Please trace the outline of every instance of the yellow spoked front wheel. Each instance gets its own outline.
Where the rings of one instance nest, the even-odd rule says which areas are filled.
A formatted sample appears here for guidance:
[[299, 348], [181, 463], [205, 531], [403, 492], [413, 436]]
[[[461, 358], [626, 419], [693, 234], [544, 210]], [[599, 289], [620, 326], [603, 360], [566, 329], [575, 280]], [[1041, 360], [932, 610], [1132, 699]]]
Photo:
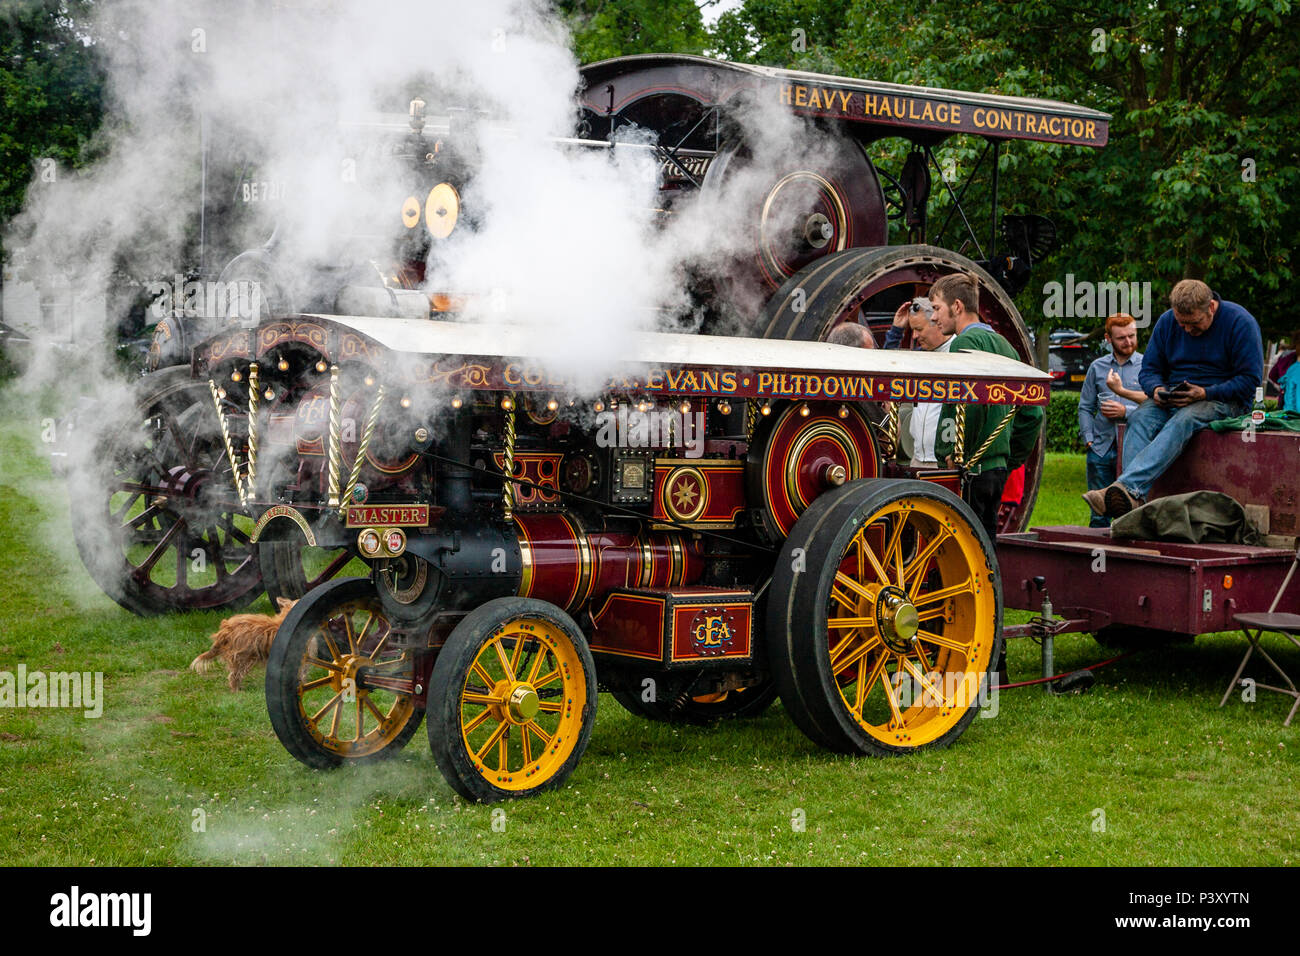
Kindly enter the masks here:
[[571, 617], [544, 601], [512, 597], [493, 600], [467, 615], [453, 631], [439, 653], [430, 684], [429, 734], [432, 753], [449, 784], [464, 797], [485, 802], [528, 795], [560, 785], [576, 766], [587, 746], [594, 720], [597, 697], [594, 664], [585, 639]]
[[267, 705], [273, 728], [286, 749], [306, 765], [323, 769], [347, 762], [361, 762], [393, 754], [406, 744], [418, 728], [421, 717], [415, 706], [415, 676], [412, 648], [397, 640], [371, 581], [352, 578], [334, 581], [314, 590], [292, 608], [276, 634], [267, 662]]
[[942, 488], [921, 481], [855, 481], [816, 500], [790, 532], [774, 575], [767, 620], [774, 670], [786, 710], [810, 738], [836, 751], [892, 754], [953, 742], [974, 717], [1001, 645], [1001, 591], [993, 545], [965, 504]]

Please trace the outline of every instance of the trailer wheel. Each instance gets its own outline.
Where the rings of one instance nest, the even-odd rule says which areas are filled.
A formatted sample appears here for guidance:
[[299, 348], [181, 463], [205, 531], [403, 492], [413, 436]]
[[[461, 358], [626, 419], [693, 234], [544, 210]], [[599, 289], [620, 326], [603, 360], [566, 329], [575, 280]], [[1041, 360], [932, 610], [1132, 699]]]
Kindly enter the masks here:
[[430, 683], [428, 731], [432, 753], [447, 782], [466, 799], [488, 802], [528, 796], [560, 786], [578, 764], [587, 746], [596, 715], [597, 695], [594, 661], [582, 632], [567, 614], [545, 601], [506, 596], [487, 602], [466, 616], [449, 635], [437, 658]]
[[795, 723], [814, 741], [836, 752], [888, 755], [952, 743], [974, 718], [982, 689], [1001, 650], [1001, 589], [994, 549], [975, 516], [959, 498], [931, 483], [906, 480], [852, 482], [815, 500], [795, 524], [781, 552], [771, 584], [767, 618], [769, 652], [781, 698]]
[[412, 648], [394, 643], [392, 630], [373, 585], [365, 578], [347, 578], [327, 583], [293, 606], [273, 640], [267, 664], [266, 695], [271, 725], [284, 747], [303, 764], [320, 769], [390, 757], [404, 747], [419, 727], [421, 716], [415, 705], [415, 668]]
[[230, 610], [249, 604], [260, 591], [261, 579], [254, 547], [249, 540], [254, 522], [241, 511], [207, 382], [193, 380], [187, 365], [148, 374], [138, 388], [129, 417], [94, 445], [93, 451], [71, 467], [68, 482], [74, 540], [86, 568], [97, 585], [121, 606], [143, 617], [184, 610]]
[[[980, 287], [980, 317], [1005, 337], [1022, 362], [1035, 365], [1035, 354], [1028, 330], [1014, 303], [992, 276], [969, 258], [928, 244], [886, 247], [853, 249], [828, 254], [795, 273], [772, 295], [758, 320], [756, 335], [765, 338], [816, 341], [826, 339], [837, 324], [862, 318], [879, 330], [889, 325], [896, 308], [904, 301], [927, 293], [934, 281], [946, 274], [963, 271], [974, 276]], [[1044, 440], [1040, 436], [1026, 464], [1024, 493], [1020, 502], [1001, 517], [1000, 532], [1014, 532], [1026, 529], [1037, 497], [1044, 461]]]
[[649, 702], [643, 700], [641, 692], [634, 689], [612, 688], [611, 695], [628, 712], [645, 719], [673, 723], [707, 724], [726, 719], [743, 719], [759, 716], [769, 708], [776, 698], [777, 690], [774, 682], [769, 681], [752, 687], [731, 690], [719, 695], [688, 696], [679, 709], [674, 709], [669, 703], [657, 701]]

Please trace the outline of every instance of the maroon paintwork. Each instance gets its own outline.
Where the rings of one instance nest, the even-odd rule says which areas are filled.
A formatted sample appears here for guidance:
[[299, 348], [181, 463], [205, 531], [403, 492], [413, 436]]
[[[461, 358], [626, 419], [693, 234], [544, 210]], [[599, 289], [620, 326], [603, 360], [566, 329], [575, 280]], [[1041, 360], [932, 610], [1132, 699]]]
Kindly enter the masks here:
[[643, 536], [630, 532], [586, 531], [576, 515], [568, 512], [514, 514], [521, 548], [526, 554], [519, 596], [545, 599], [573, 614], [590, 600], [619, 587], [671, 588], [696, 582], [703, 574], [704, 566], [699, 542], [673, 532], [651, 533]]
[[[1290, 548], [1280, 548], [1126, 540], [1111, 542], [1109, 529], [1064, 526], [1035, 528], [1028, 533], [998, 535], [998, 550], [1006, 607], [1039, 611], [1043, 595], [1030, 584], [1035, 576], [1044, 576], [1057, 615], [1071, 621], [1066, 631], [1094, 631], [1109, 624], [1192, 635], [1237, 629], [1233, 614], [1267, 611], [1295, 554]], [[1171, 467], [1152, 487], [1151, 499], [1202, 490], [1224, 492], [1244, 504], [1269, 508], [1269, 533], [1293, 538], [1297, 533], [1297, 510], [1300, 503], [1300, 434], [1281, 431], [1217, 432], [1207, 429], [1198, 433]], [[1278, 611], [1300, 613], [1300, 587], [1291, 587], [1281, 600]], [[1099, 548], [1105, 551], [1105, 574], [1094, 572]]]
[[1300, 434], [1282, 431], [1256, 431], [1252, 437], [1243, 432], [1216, 432], [1206, 429], [1195, 435], [1181, 456], [1152, 487], [1151, 497], [1162, 497], [1199, 490], [1223, 491], [1245, 505], [1268, 506], [1270, 514], [1268, 533], [1294, 537], [1297, 533], [1297, 514], [1300, 509]]
[[590, 646], [594, 654], [623, 658], [636, 658], [656, 661], [667, 667], [731, 661], [747, 661], [752, 657], [754, 595], [750, 591], [706, 586], [679, 586], [669, 592], [655, 589], [617, 588], [611, 591], [591, 616]]
[[[1066, 526], [1033, 528], [1029, 533], [999, 535], [998, 557], [1002, 575], [1005, 607], [1038, 611], [1043, 597], [1031, 584], [1035, 575], [1044, 577], [1057, 615], [1072, 621], [1069, 631], [1094, 631], [1109, 624], [1193, 635], [1238, 629], [1232, 615], [1267, 610], [1295, 554], [1289, 549], [1216, 544], [1194, 544], [1126, 540], [1112, 543], [1109, 529]], [[1290, 588], [1277, 610], [1300, 613], [1300, 588]]]

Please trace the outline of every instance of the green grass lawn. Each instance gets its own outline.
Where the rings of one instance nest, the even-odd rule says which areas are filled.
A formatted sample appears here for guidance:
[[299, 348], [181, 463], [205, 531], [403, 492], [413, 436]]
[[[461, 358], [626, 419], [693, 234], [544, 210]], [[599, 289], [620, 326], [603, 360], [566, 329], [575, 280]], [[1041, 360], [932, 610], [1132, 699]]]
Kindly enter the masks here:
[[[0, 709], [0, 859], [9, 864], [110, 865], [219, 863], [522, 864], [1289, 864], [1297, 862], [1296, 731], [1280, 726], [1290, 701], [1268, 694], [1219, 709], [1218, 698], [1243, 648], [1230, 634], [1144, 652], [1104, 669], [1090, 694], [1057, 698], [1031, 687], [1002, 694], [995, 718], [978, 718], [953, 747], [897, 759], [851, 759], [826, 753], [800, 735], [777, 703], [760, 719], [705, 728], [657, 724], [634, 718], [603, 694], [589, 750], [563, 790], [539, 798], [491, 807], [467, 804], [453, 795], [433, 764], [423, 729], [399, 757], [381, 765], [320, 774], [298, 765], [276, 741], [267, 718], [260, 669], [239, 694], [229, 692], [221, 675], [200, 678], [186, 669], [223, 616], [215, 612], [141, 620], [118, 608], [86, 577], [70, 540], [66, 491], [34, 449], [40, 418], [11, 400], [0, 423], [0, 670], [103, 671], [105, 703], [99, 720], [66, 710]], [[1084, 522], [1082, 456], [1050, 455], [1035, 521], [1050, 524]], [[1107, 656], [1087, 636], [1072, 635], [1057, 641], [1058, 669], [1071, 670]], [[1009, 649], [1012, 678], [1035, 676], [1038, 648], [1020, 640]]]

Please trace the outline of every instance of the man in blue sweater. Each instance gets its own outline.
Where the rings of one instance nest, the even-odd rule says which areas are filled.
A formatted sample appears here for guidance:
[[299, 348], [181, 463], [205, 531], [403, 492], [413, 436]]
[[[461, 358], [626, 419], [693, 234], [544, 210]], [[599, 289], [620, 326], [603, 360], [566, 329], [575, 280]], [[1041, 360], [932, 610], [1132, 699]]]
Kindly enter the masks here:
[[1240, 305], [1219, 299], [1204, 282], [1188, 278], [1177, 283], [1170, 294], [1171, 309], [1159, 317], [1145, 353], [1138, 383], [1149, 398], [1129, 415], [1129, 425], [1124, 444], [1124, 472], [1106, 489], [1090, 491], [1083, 496], [1094, 512], [1117, 518], [1143, 503], [1153, 483], [1175, 460], [1193, 435], [1214, 420], [1245, 414], [1262, 379], [1263, 352], [1260, 330], [1254, 317]]

